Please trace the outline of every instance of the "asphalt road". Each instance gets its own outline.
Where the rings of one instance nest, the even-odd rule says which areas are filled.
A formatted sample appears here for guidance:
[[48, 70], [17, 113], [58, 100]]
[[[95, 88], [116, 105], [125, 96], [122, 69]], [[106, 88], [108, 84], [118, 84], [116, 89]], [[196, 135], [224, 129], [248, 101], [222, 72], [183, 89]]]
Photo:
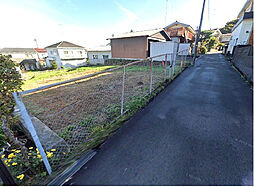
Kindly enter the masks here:
[[195, 66], [187, 69], [160, 94], [156, 99], [129, 121], [112, 137], [102, 146], [98, 153], [69, 180], [63, 185], [251, 185], [253, 180], [253, 160], [252, 156], [253, 150], [252, 137], [253, 133], [252, 120], [253, 116], [252, 101], [252, 91], [240, 76], [230, 65], [221, 54], [209, 54], [200, 58]]

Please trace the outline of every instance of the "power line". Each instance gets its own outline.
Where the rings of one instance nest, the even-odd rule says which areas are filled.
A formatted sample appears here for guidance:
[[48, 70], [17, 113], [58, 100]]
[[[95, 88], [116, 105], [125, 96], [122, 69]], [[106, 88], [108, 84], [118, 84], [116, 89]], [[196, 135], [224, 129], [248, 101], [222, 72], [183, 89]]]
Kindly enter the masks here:
[[210, 0], [208, 0], [208, 23], [211, 30], [211, 28], [210, 15]]
[[165, 9], [166, 7], [165, 16], [165, 26], [167, 24], [167, 20], [168, 8], [168, 0], [166, 0], [166, 5]]

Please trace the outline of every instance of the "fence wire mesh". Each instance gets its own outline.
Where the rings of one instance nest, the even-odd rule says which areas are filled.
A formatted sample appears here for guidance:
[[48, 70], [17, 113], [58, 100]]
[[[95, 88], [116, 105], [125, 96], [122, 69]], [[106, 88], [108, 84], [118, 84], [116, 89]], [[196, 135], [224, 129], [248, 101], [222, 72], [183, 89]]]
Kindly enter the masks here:
[[[130, 63], [90, 77], [45, 89], [40, 90], [22, 95], [22, 100], [30, 116], [41, 143], [47, 155], [53, 171], [57, 169], [61, 164], [65, 160], [74, 152], [79, 151], [84, 144], [95, 138], [90, 135], [95, 133], [97, 129], [110, 125], [126, 113], [135, 111], [146, 102], [149, 95], [167, 79], [169, 80], [178, 74], [186, 67], [190, 65], [191, 57], [187, 57], [188, 52], [183, 52], [176, 54], [169, 54], [161, 55], [157, 58], [148, 58], [148, 59]], [[31, 155], [36, 156], [31, 151]]]

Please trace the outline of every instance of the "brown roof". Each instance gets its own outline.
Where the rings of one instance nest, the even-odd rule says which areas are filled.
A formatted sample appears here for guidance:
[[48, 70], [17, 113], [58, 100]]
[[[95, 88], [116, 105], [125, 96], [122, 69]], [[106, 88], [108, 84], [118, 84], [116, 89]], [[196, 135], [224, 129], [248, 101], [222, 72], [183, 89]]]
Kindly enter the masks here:
[[191, 31], [191, 32], [195, 34], [195, 31], [190, 25], [176, 21], [172, 23], [164, 28], [165, 29], [166, 29], [175, 25], [181, 25], [185, 27], [185, 28], [189, 28]]
[[66, 41], [63, 41], [59, 42], [55, 44], [45, 47], [46, 48], [62, 48], [67, 47], [70, 48], [68, 47], [79, 48], [84, 48], [84, 47], [77, 45]]
[[162, 29], [152, 29], [154, 30], [150, 30], [138, 31], [125, 33], [118, 35], [114, 36], [110, 38], [107, 39], [110, 39], [125, 38], [135, 37], [146, 36], [151, 36], [162, 31], [165, 31]]
[[46, 53], [47, 51], [43, 48], [35, 48], [33, 49], [39, 53]]

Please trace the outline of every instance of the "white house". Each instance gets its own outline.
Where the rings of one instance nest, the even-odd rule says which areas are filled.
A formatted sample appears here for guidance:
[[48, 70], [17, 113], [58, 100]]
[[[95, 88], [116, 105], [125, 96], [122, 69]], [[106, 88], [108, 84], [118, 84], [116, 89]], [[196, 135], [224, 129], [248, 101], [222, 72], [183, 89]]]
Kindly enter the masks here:
[[40, 65], [45, 65], [45, 61], [44, 60], [47, 55], [47, 53], [45, 49], [37, 48], [4, 48], [0, 50], [0, 54], [6, 55], [10, 56], [13, 61], [22, 65], [23, 65], [26, 70], [33, 70], [40, 69]]
[[88, 59], [89, 63], [94, 65], [99, 64], [104, 64], [104, 60], [107, 59], [112, 58], [111, 51], [111, 46], [101, 46], [99, 47], [88, 49], [87, 56], [88, 54]]
[[61, 66], [68, 67], [74, 67], [81, 66], [86, 64], [87, 53], [84, 47], [65, 41], [62, 41], [55, 44], [45, 47], [45, 50], [46, 48], [48, 54], [48, 58], [46, 60], [48, 65], [52, 61], [56, 61], [57, 64], [60, 69]]
[[247, 45], [251, 43], [251, 40], [253, 40], [253, 16], [253, 0], [247, 0], [247, 1], [240, 12], [239, 13], [237, 17], [239, 19], [238, 21], [232, 29], [232, 36], [228, 46], [227, 53], [228, 53], [232, 54], [233, 52], [234, 46], [241, 45]]

